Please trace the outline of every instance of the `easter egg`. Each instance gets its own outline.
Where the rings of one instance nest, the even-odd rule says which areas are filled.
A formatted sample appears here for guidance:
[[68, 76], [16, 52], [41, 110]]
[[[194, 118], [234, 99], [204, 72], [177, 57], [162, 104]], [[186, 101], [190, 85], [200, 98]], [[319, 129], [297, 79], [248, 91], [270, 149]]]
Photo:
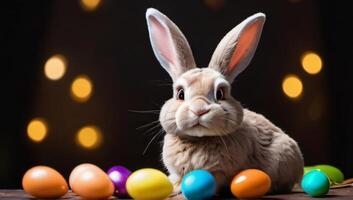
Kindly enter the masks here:
[[53, 169], [49, 167], [45, 166], [37, 166], [28, 170], [24, 175], [22, 181], [22, 185], [24, 190], [29, 194], [37, 198], [58, 198], [66, 194], [68, 190], [68, 185], [64, 178], [60, 173]]
[[70, 175], [69, 182], [71, 188], [73, 192], [86, 199], [104, 199], [109, 197], [113, 195], [114, 191], [114, 186], [108, 175], [104, 171], [98, 167], [92, 164], [83, 164], [78, 166], [72, 171]]
[[122, 166], [114, 166], [110, 168], [107, 173], [109, 177], [112, 181], [115, 187], [115, 192], [118, 197], [126, 197], [128, 194], [126, 188], [126, 182], [131, 173], [132, 172], [128, 169]]
[[136, 171], [131, 174], [128, 178], [126, 184], [126, 188], [129, 194], [133, 199], [142, 200], [160, 200], [165, 198], [169, 196], [173, 191], [173, 187], [167, 176], [162, 172], [158, 170], [150, 168], [145, 168]]
[[333, 166], [329, 165], [315, 165], [314, 168], [326, 174], [326, 175], [332, 182], [336, 183], [340, 183], [344, 181], [344, 176], [342, 172], [337, 168]]
[[195, 170], [186, 174], [182, 180], [181, 187], [181, 189], [182, 193], [187, 200], [199, 200], [208, 199], [212, 197], [214, 195], [216, 187], [216, 182], [214, 176], [209, 172], [205, 170]]
[[81, 164], [75, 167], [71, 172], [69, 178], [69, 184], [72, 189], [73, 180], [77, 177], [76, 176], [79, 174], [83, 171], [90, 168], [95, 168], [96, 166], [92, 164], [88, 163], [83, 163], [85, 164]]
[[329, 190], [330, 185], [329, 180], [326, 175], [322, 172], [317, 170], [313, 170], [304, 175], [304, 176], [301, 183], [301, 186], [304, 192], [305, 192], [311, 196], [314, 197], [320, 197], [326, 195]]
[[233, 178], [230, 188], [233, 195], [238, 198], [259, 198], [266, 194], [269, 190], [271, 186], [271, 180], [269, 176], [264, 172], [260, 170], [256, 169], [248, 169], [243, 171], [242, 171]]
[[312, 166], [305, 166], [304, 169], [304, 175], [314, 169], [314, 167]]

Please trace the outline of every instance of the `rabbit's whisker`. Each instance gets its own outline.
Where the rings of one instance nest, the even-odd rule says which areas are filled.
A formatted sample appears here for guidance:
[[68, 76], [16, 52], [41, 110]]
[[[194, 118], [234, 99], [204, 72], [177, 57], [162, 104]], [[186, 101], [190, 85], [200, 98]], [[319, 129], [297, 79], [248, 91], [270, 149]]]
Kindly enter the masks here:
[[160, 112], [160, 110], [129, 110], [127, 111], [137, 113], [150, 114], [159, 114]]
[[161, 125], [159, 123], [155, 125], [144, 132], [143, 134], [146, 135], [152, 132], [151, 131], [153, 132], [153, 130], [155, 130], [157, 128], [161, 127]]
[[170, 130], [175, 132], [177, 130], [177, 126], [174, 120], [168, 120], [171, 121], [171, 122], [166, 123], [167, 128], [168, 126], [167, 130]]
[[146, 155], [145, 154], [147, 151], [149, 147], [155, 139], [163, 133], [163, 129], [161, 129], [156, 133], [155, 134], [148, 143], [145, 149], [144, 150], [142, 155]]
[[162, 122], [175, 121], [175, 118], [173, 117], [166, 119]]
[[223, 117], [222, 119], [227, 120], [227, 121], [233, 123], [231, 124], [236, 124], [236, 121], [230, 118]]
[[159, 123], [159, 120], [154, 120], [156, 121], [153, 121], [149, 123], [143, 125], [136, 128], [136, 130], [138, 130], [148, 127], [157, 123]]

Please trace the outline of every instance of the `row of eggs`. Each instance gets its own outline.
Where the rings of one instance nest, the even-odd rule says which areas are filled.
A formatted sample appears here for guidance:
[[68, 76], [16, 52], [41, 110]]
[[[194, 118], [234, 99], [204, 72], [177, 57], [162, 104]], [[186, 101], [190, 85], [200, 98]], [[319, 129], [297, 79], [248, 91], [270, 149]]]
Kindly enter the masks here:
[[[116, 190], [119, 195], [125, 195], [124, 190], [120, 188], [120, 184], [123, 179], [124, 173], [120, 173], [117, 178], [116, 173], [111, 172], [112, 178], [100, 168], [92, 164], [86, 163], [77, 166], [72, 171], [69, 178], [69, 186], [75, 193], [86, 199], [102, 199], [110, 197]], [[22, 179], [22, 185], [24, 190], [29, 194], [37, 198], [58, 198], [64, 195], [68, 192], [68, 184], [62, 175], [54, 169], [46, 166], [37, 166], [28, 170], [24, 175]], [[128, 175], [131, 173], [128, 169], [117, 165], [109, 170], [115, 170], [115, 168], [119, 167], [123, 168]]]
[[[101, 169], [95, 165], [86, 163], [79, 165], [72, 170], [69, 179], [69, 185], [73, 192], [85, 199], [104, 199], [108, 198], [114, 194], [119, 197], [125, 197], [130, 196], [135, 199], [154, 200], [159, 200], [168, 197], [173, 191], [173, 186], [166, 175], [162, 172], [158, 170], [150, 168], [141, 169], [133, 172], [122, 166], [115, 166], [110, 169], [106, 173]], [[55, 170], [46, 166], [37, 166], [28, 170], [25, 174], [22, 180], [22, 184], [25, 191], [32, 196], [39, 198], [58, 198], [66, 194], [68, 190], [68, 185], [63, 176]], [[261, 170], [253, 169], [249, 169], [241, 172], [235, 176], [230, 186], [231, 191], [237, 198], [255, 198], [260, 197], [267, 193], [271, 185], [271, 181], [269, 176]], [[181, 183], [181, 190], [185, 198], [189, 200], [197, 200], [208, 199], [214, 195], [216, 188], [216, 182], [214, 176], [209, 172], [205, 170], [194, 170], [185, 175]]]
[[[77, 194], [86, 199], [103, 199], [108, 198], [114, 194], [119, 197], [125, 197], [130, 196], [135, 199], [156, 200], [163, 199], [169, 196], [173, 192], [173, 187], [167, 176], [159, 170], [148, 168], [138, 170], [133, 173], [123, 166], [115, 166], [109, 169], [106, 174], [102, 169], [94, 165], [86, 163], [76, 166], [71, 173], [69, 179], [69, 184], [72, 190]], [[68, 184], [62, 175], [54, 169], [44, 166], [38, 166], [32, 168], [26, 172], [23, 178], [22, 183], [24, 190], [31, 195], [38, 198], [57, 198], [66, 194], [68, 190]], [[311, 196], [316, 197], [324, 196], [329, 191], [330, 183], [333, 184], [342, 182], [344, 178], [343, 173], [338, 169], [332, 166], [326, 165], [316, 165], [318, 166], [306, 167], [304, 170], [304, 176], [301, 183], [302, 190]], [[271, 184], [271, 180], [269, 176], [261, 170], [253, 169], [249, 169], [241, 172], [234, 177], [230, 185], [230, 190], [235, 197], [242, 198], [258, 198], [264, 195], [269, 191]], [[185, 175], [181, 183], [181, 190], [185, 198], [189, 200], [198, 200], [207, 199], [213, 196], [216, 188], [216, 182], [214, 176], [206, 170], [194, 170]]]

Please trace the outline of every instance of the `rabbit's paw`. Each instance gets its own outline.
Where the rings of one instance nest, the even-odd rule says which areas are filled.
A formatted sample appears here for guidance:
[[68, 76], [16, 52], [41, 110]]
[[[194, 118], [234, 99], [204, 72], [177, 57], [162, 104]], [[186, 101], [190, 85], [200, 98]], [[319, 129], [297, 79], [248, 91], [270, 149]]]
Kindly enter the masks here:
[[177, 184], [173, 186], [173, 191], [172, 195], [175, 196], [173, 195], [178, 195], [182, 193], [181, 191], [181, 187], [180, 184]]
[[175, 196], [181, 194], [181, 188], [180, 183], [181, 185], [181, 179], [178, 175], [174, 174], [170, 174], [172, 175], [168, 175], [170, 176], [168, 177], [171, 182], [173, 185], [173, 192], [171, 196]]

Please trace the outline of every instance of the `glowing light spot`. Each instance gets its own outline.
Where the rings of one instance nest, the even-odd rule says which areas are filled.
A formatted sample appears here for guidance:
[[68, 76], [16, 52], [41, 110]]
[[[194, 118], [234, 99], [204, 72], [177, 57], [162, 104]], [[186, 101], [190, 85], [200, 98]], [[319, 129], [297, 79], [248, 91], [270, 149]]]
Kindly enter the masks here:
[[217, 10], [221, 9], [224, 5], [225, 4], [225, 0], [204, 0], [204, 2], [206, 5], [208, 7], [213, 10]]
[[71, 95], [73, 98], [75, 100], [79, 102], [85, 102], [89, 99], [92, 94], [93, 90], [93, 85], [91, 81], [87, 76], [83, 75], [79, 76], [73, 81], [73, 82], [71, 86]]
[[313, 75], [316, 74], [320, 72], [322, 68], [322, 60], [319, 55], [313, 52], [307, 52], [302, 56], [301, 63], [304, 70], [308, 73]]
[[290, 98], [297, 98], [302, 94], [303, 90], [303, 86], [302, 82], [297, 76], [293, 75], [289, 75], [283, 80], [282, 84], [282, 88], [284, 93]]
[[34, 119], [30, 121], [27, 127], [27, 134], [30, 139], [35, 142], [39, 142], [43, 141], [47, 134], [48, 129], [47, 126], [46, 122], [42, 119], [37, 118], [39, 119]]
[[101, 4], [101, 0], [80, 0], [82, 8], [87, 11], [93, 11], [97, 9], [100, 5]]
[[44, 67], [44, 71], [47, 78], [51, 80], [57, 80], [61, 79], [64, 75], [66, 71], [66, 59], [61, 55], [54, 55], [47, 60]]
[[92, 149], [98, 147], [101, 143], [102, 139], [102, 135], [100, 130], [97, 127], [93, 126], [85, 126], [78, 131], [77, 136], [77, 140], [78, 144], [85, 148], [90, 149]]

